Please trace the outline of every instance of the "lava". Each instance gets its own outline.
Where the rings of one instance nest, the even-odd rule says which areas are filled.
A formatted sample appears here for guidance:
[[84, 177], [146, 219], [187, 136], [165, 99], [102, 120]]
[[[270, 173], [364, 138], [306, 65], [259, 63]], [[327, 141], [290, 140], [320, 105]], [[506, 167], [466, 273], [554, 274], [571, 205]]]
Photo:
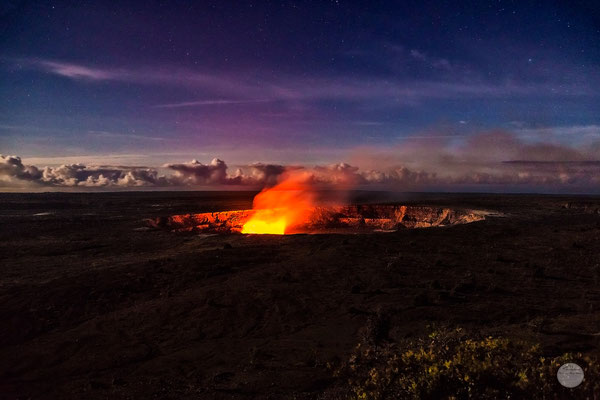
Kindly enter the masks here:
[[241, 233], [248, 234], [277, 234], [284, 235], [287, 223], [285, 216], [281, 216], [272, 210], [261, 210], [260, 215], [255, 218], [252, 218], [244, 224]]
[[253, 199], [253, 209], [248, 209], [191, 214], [176, 215], [147, 220], [150, 227], [157, 228], [165, 228], [179, 232], [197, 232], [211, 234], [274, 234], [278, 235], [291, 234], [340, 233], [345, 234], [389, 232], [407, 228], [422, 228], [462, 224], [483, 220], [491, 211], [418, 205], [386, 204], [345, 204], [340, 195], [324, 194], [316, 190], [313, 175], [300, 171], [287, 174], [276, 186], [264, 189]]
[[280, 234], [293, 233], [295, 227], [307, 223], [316, 204], [316, 197], [315, 192], [310, 182], [310, 175], [299, 172], [287, 174], [280, 183], [270, 188], [263, 189], [253, 200], [253, 207], [254, 213], [243, 226], [241, 232], [247, 234]]
[[296, 223], [290, 225], [283, 216], [287, 213], [281, 210], [260, 210], [260, 217], [252, 219], [259, 210], [238, 210], [176, 215], [145, 220], [151, 228], [167, 229], [177, 232], [190, 232], [226, 234], [245, 233], [261, 233], [279, 234], [296, 233], [337, 233], [348, 234], [382, 232], [387, 232], [403, 229], [449, 226], [480, 221], [491, 215], [500, 216], [501, 214], [491, 211], [418, 205], [384, 204], [340, 205], [326, 205], [320, 204], [313, 208], [304, 209]]

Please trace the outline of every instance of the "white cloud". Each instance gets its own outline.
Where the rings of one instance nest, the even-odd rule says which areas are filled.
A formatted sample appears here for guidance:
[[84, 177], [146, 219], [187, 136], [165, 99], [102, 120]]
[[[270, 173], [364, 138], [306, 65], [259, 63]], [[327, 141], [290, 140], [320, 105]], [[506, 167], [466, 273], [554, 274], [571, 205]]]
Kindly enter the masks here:
[[584, 147], [570, 146], [547, 141], [526, 142], [517, 135], [501, 131], [493, 131], [462, 138], [460, 145], [455, 142], [456, 136], [439, 135], [423, 136], [432, 140], [408, 140], [395, 149], [360, 150], [352, 159], [352, 164], [343, 162], [334, 164], [311, 166], [254, 163], [240, 166], [232, 172], [225, 161], [215, 158], [207, 165], [197, 160], [181, 163], [169, 163], [162, 166], [171, 174], [161, 175], [157, 169], [145, 167], [67, 164], [56, 167], [39, 167], [25, 164], [17, 156], [0, 156], [0, 180], [3, 187], [29, 187], [33, 185], [62, 188], [69, 187], [168, 187], [179, 186], [196, 187], [234, 185], [261, 187], [276, 184], [281, 176], [298, 170], [309, 183], [343, 188], [374, 185], [383, 186], [396, 190], [418, 190], [430, 187], [472, 185], [519, 185], [530, 188], [553, 186], [567, 192], [571, 188], [583, 188], [588, 191], [600, 191], [600, 140]]

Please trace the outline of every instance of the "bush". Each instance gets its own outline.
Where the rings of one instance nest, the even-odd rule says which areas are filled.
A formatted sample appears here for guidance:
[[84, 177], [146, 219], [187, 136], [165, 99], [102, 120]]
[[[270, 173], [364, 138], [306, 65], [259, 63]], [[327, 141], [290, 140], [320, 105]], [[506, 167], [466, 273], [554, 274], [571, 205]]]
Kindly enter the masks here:
[[[364, 343], [358, 345], [349, 360], [335, 369], [335, 375], [348, 379], [352, 397], [360, 399], [384, 399], [389, 398], [412, 399], [487, 399], [506, 398], [550, 399], [570, 397], [595, 399], [594, 394], [600, 393], [600, 369], [597, 356], [584, 356], [580, 354], [565, 354], [559, 357], [548, 358], [541, 355], [540, 346], [499, 337], [480, 337], [468, 336], [460, 329], [451, 330], [444, 329], [433, 331], [427, 338], [418, 339], [400, 346], [392, 344], [380, 346]], [[557, 382], [556, 373], [559, 367], [566, 362], [576, 362], [584, 369], [585, 379], [581, 385], [573, 389], [564, 388]]]

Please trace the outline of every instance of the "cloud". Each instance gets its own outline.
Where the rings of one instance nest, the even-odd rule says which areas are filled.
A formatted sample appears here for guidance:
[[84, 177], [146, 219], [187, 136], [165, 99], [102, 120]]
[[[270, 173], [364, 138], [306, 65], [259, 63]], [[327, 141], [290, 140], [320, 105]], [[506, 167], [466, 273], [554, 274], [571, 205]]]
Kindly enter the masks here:
[[414, 49], [410, 51], [411, 58], [412, 57], [417, 60], [424, 61], [427, 59], [427, 58], [423, 52]]
[[56, 167], [48, 167], [39, 168], [35, 166], [23, 164], [21, 157], [0, 155], [0, 184], [4, 187], [22, 188], [41, 187], [73, 188], [78, 187], [104, 187], [109, 188], [130, 187], [219, 186], [225, 185], [262, 186], [274, 185], [280, 175], [289, 170], [301, 169], [303, 167], [257, 163], [240, 167], [233, 174], [229, 174], [227, 164], [222, 160], [215, 158], [208, 164], [204, 164], [195, 159], [189, 162], [166, 164], [162, 167], [174, 172], [163, 176], [154, 168], [137, 166], [104, 166], [79, 164], [67, 164]]
[[120, 133], [104, 131], [88, 130], [88, 135], [93, 137], [102, 138], [118, 139], [127, 140], [152, 141], [159, 141], [161, 142], [169, 139], [158, 137], [148, 136], [131, 133]]
[[229, 177], [227, 174], [227, 164], [220, 159], [214, 158], [211, 163], [206, 165], [194, 159], [191, 162], [178, 164], [165, 164], [164, 167], [175, 171], [175, 175], [174, 179], [182, 185], [218, 185], [239, 184], [240, 180], [238, 177]]
[[[57, 60], [27, 59], [17, 61], [23, 66], [78, 81], [101, 82], [121, 82], [145, 85], [156, 85], [203, 89], [209, 98], [160, 104], [154, 107], [167, 109], [200, 106], [255, 103], [277, 101], [311, 101], [325, 99], [350, 101], [385, 100], [398, 104], [413, 104], [429, 99], [525, 97], [530, 96], [580, 96], [597, 95], [596, 91], [589, 85], [550, 80], [524, 82], [508, 78], [501, 81], [491, 81], [482, 76], [478, 78], [470, 73], [457, 72], [440, 80], [425, 80], [413, 78], [397, 78], [392, 76], [386, 79], [374, 77], [336, 76], [308, 76], [302, 75], [258, 76], [254, 73], [217, 74], [173, 67], [160, 66], [129, 68], [98, 67]], [[445, 59], [432, 58], [417, 50], [412, 50], [409, 54], [413, 59], [430, 64], [433, 68], [450, 70], [451, 64]]]
[[57, 167], [45, 167], [41, 168], [23, 164], [20, 157], [0, 155], [0, 179], [6, 187], [27, 187], [40, 186], [63, 187], [96, 187], [121, 186], [125, 187], [140, 186], [161, 186], [168, 185], [169, 181], [164, 177], [159, 176], [155, 169], [140, 167], [125, 167], [88, 166], [81, 164], [64, 165]]
[[153, 107], [158, 108], [177, 108], [192, 107], [201, 106], [224, 105], [242, 104], [255, 103], [263, 103], [271, 100], [237, 100], [217, 99], [212, 100], [203, 100], [193, 101], [174, 103], [160, 104]]
[[157, 171], [149, 168], [131, 167], [118, 167], [88, 166], [81, 164], [71, 164], [54, 168], [46, 166], [43, 170], [42, 176], [38, 183], [52, 186], [75, 187], [80, 186], [87, 187], [124, 186], [124, 187], [141, 186], [163, 186], [169, 184], [165, 177], [159, 177]]
[[392, 186], [400, 186], [404, 188], [413, 188], [417, 186], [425, 186], [427, 185], [440, 184], [435, 173], [423, 171], [415, 171], [403, 166], [398, 166], [393, 168], [389, 168], [383, 171], [377, 170], [369, 170], [362, 173], [362, 176], [367, 183], [374, 184]]
[[[302, 167], [293, 167], [274, 164], [253, 163], [248, 168], [250, 171], [249, 175], [245, 176], [244, 181], [249, 183], [254, 182], [257, 184], [261, 184], [265, 186], [272, 186], [276, 184], [280, 176], [285, 172], [291, 169], [297, 169]], [[240, 168], [239, 172], [244, 177], [244, 170]]]
[[161, 175], [156, 168], [124, 166], [97, 166], [81, 164], [71, 164], [58, 167], [40, 167], [24, 164], [17, 156], [0, 156], [0, 181], [3, 187], [15, 187], [48, 186], [61, 188], [74, 187], [101, 187], [108, 188], [131, 187], [206, 187], [243, 186], [256, 188], [275, 185], [284, 176], [297, 172], [309, 183], [331, 188], [373, 187], [407, 191], [435, 189], [452, 190], [477, 186], [483, 191], [492, 184], [510, 190], [522, 190], [600, 192], [600, 141], [582, 147], [561, 144], [557, 142], [526, 141], [513, 133], [502, 131], [490, 131], [466, 137], [450, 136], [431, 134], [431, 140], [405, 141], [403, 145], [392, 149], [357, 149], [356, 155], [350, 157], [351, 163], [344, 162], [332, 164], [311, 166], [258, 163], [239, 166], [232, 172], [225, 161], [216, 158], [207, 164], [194, 160], [182, 163], [170, 163], [162, 166], [169, 174]]
[[5, 156], [0, 154], [0, 179], [6, 183], [10, 183], [16, 181], [21, 181], [30, 182], [38, 180], [43, 176], [41, 172], [36, 166], [27, 166], [23, 164], [20, 157], [14, 156]]
[[428, 186], [493, 185], [518, 186], [525, 188], [559, 187], [560, 190], [568, 191], [570, 187], [592, 191], [600, 191], [600, 147], [598, 143], [582, 147], [571, 146], [553, 142], [529, 142], [512, 133], [503, 131], [490, 131], [464, 138], [457, 144], [455, 138], [442, 135], [433, 135], [430, 141], [406, 141], [403, 145], [388, 151], [362, 149], [353, 159], [354, 163], [360, 164], [368, 172], [362, 173], [366, 180], [372, 183], [382, 183], [390, 185]]
[[342, 162], [343, 163], [334, 164], [326, 166], [318, 166], [314, 167], [313, 172], [315, 182], [336, 185], [343, 185], [348, 186], [352, 185], [356, 186], [368, 182], [359, 172], [359, 168]]
[[557, 126], [541, 127], [525, 128], [523, 123], [518, 121], [514, 121], [511, 123], [519, 128], [515, 131], [521, 136], [528, 136], [545, 138], [547, 140], [552, 137], [562, 138], [570, 137], [588, 139], [600, 139], [600, 125], [591, 124], [587, 125]]
[[15, 59], [14, 62], [20, 66], [63, 77], [77, 81], [104, 82], [120, 82], [147, 85], [169, 86], [203, 88], [212, 92], [231, 95], [238, 97], [253, 95], [257, 96], [261, 93], [259, 85], [249, 85], [240, 77], [236, 78], [178, 68], [170, 67], [156, 67], [122, 68], [91, 66], [64, 61], [39, 59]]
[[219, 159], [215, 158], [208, 164], [204, 164], [195, 159], [190, 162], [177, 164], [165, 164], [164, 167], [176, 172], [170, 179], [171, 183], [181, 185], [233, 185], [256, 186], [271, 186], [277, 183], [278, 179], [284, 172], [304, 168], [300, 166], [286, 166], [275, 164], [254, 163], [249, 165], [238, 167], [233, 175], [228, 174], [228, 167], [226, 163]]
[[74, 79], [95, 80], [99, 81], [104, 80], [115, 80], [119, 78], [119, 74], [115, 72], [96, 68], [92, 68], [80, 65], [74, 64], [50, 61], [39, 61], [39, 66], [43, 69], [50, 73]]

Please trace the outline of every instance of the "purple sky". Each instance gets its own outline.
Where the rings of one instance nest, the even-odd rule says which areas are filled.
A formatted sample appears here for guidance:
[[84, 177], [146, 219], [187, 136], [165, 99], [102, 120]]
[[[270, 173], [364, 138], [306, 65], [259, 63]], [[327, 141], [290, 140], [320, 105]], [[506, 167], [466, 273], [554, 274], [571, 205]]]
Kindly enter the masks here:
[[[482, 192], [497, 184], [511, 190], [596, 191], [597, 163], [580, 164], [600, 159], [600, 9], [594, 2], [463, 2], [459, 5], [445, 2], [353, 2], [341, 1], [319, 2], [160, 2], [59, 1], [55, 2], [9, 1], [0, 7], [0, 123], [0, 187], [9, 190], [99, 186], [190, 187], [242, 184], [263, 185], [266, 178], [251, 165], [303, 166], [330, 176], [342, 162], [359, 169], [351, 179], [358, 185], [372, 184], [411, 188], [480, 185]], [[225, 175], [212, 179], [198, 166], [209, 167], [214, 157], [226, 161]], [[133, 167], [147, 167], [157, 179], [124, 179]], [[59, 175], [56, 168], [73, 164], [84, 166], [74, 179]], [[400, 167], [421, 175], [420, 182], [393, 173]], [[185, 178], [175, 165], [192, 165], [195, 173]], [[22, 173], [35, 167], [41, 175]]]

